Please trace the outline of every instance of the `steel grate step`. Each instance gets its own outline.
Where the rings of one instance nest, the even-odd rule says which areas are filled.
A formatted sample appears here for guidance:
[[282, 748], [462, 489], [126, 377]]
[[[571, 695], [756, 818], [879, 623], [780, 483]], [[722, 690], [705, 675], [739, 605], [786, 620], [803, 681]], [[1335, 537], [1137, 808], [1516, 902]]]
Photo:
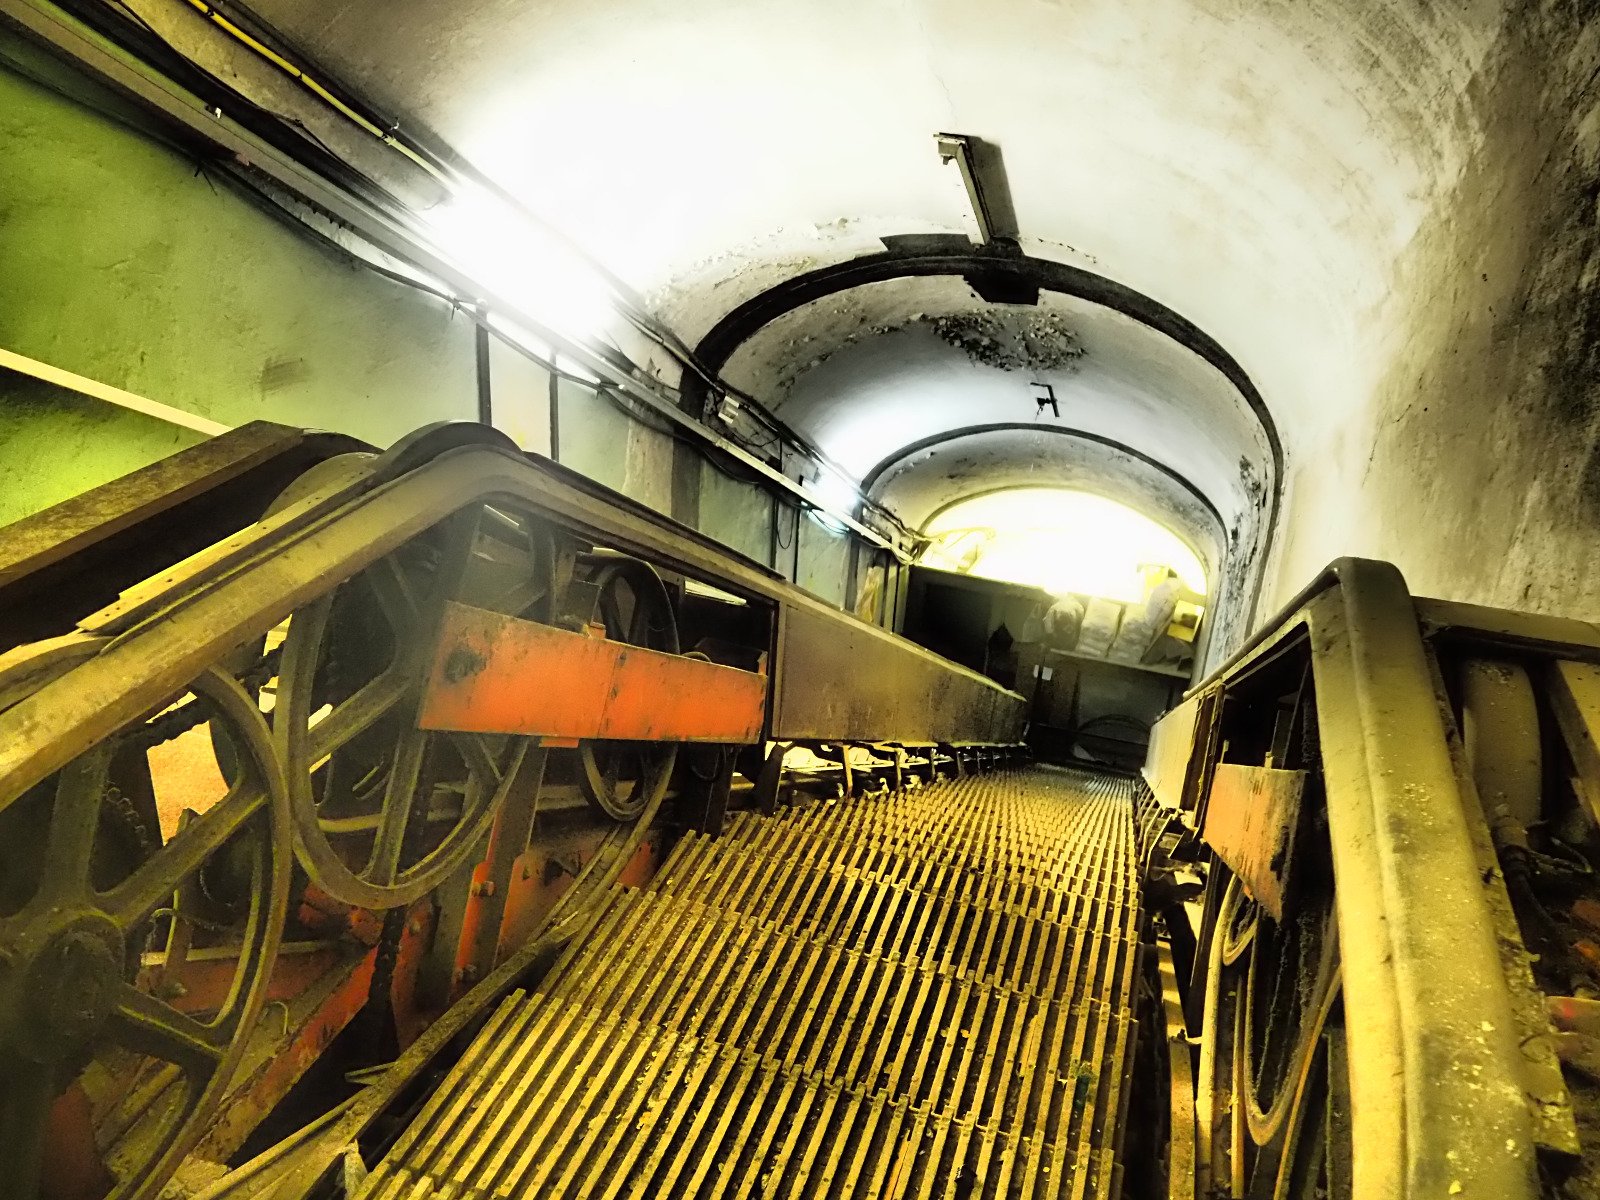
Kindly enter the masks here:
[[510, 996], [366, 1182], [363, 1200], [480, 1200], [543, 1197], [1112, 1197], [1120, 1174], [1114, 1156], [1130, 1039], [1138, 903], [1131, 788], [1123, 781], [1088, 773], [1043, 769], [945, 783], [915, 792], [795, 809], [773, 818], [741, 813], [721, 839], [687, 835], [648, 887], [619, 891], [592, 935], [570, 950], [535, 993]]

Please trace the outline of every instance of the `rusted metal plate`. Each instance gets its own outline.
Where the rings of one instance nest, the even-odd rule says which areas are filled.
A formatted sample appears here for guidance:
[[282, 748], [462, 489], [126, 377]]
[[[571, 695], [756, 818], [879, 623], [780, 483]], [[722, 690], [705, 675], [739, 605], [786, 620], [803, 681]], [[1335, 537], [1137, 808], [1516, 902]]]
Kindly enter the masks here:
[[1202, 833], [1203, 840], [1236, 873], [1247, 894], [1276, 920], [1281, 920], [1292, 842], [1307, 778], [1306, 772], [1219, 762], [1215, 768]]
[[1551, 704], [1578, 775], [1576, 790], [1581, 799], [1591, 807], [1591, 815], [1600, 821], [1600, 667], [1570, 660], [1556, 662], [1548, 674], [1549, 693]]
[[1007, 744], [1021, 741], [1025, 716], [1024, 698], [987, 678], [894, 635], [821, 605], [785, 604], [780, 631], [773, 737], [782, 740], [813, 740]]
[[1184, 787], [1195, 745], [1195, 735], [1202, 699], [1196, 695], [1184, 701], [1160, 718], [1152, 728], [1146, 759], [1141, 773], [1159, 803], [1170, 809], [1183, 808]]
[[767, 681], [762, 674], [629, 645], [450, 602], [446, 610], [430, 673], [420, 724], [425, 729], [591, 739], [751, 744], [761, 740]]

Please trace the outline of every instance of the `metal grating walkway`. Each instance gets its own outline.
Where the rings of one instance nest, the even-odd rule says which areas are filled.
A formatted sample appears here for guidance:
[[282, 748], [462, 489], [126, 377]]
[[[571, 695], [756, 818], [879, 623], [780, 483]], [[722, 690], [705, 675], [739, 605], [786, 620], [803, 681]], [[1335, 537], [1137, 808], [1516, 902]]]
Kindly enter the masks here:
[[565, 956], [536, 993], [510, 995], [361, 1190], [361, 1200], [479, 1200], [542, 1197], [1112, 1197], [1117, 1191], [1116, 1135], [1130, 1041], [1137, 912], [1132, 796], [1128, 783], [1088, 773], [1038, 769], [945, 783], [907, 794], [790, 810], [774, 819], [742, 813], [722, 838], [685, 837], [650, 886], [619, 892], [595, 932]]

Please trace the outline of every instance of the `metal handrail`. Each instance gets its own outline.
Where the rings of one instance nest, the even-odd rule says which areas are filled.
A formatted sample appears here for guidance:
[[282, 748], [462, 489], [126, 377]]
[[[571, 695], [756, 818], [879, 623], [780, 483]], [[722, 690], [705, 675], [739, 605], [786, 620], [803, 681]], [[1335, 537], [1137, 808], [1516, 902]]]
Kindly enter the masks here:
[[1309, 637], [1334, 873], [1351, 1091], [1354, 1195], [1361, 1197], [1493, 1196], [1500, 1200], [1534, 1200], [1538, 1192], [1533, 1120], [1522, 1082], [1523, 1064], [1510, 991], [1469, 825], [1470, 811], [1456, 771], [1412, 597], [1398, 568], [1384, 562], [1346, 557], [1331, 564], [1189, 696], [1224, 689], [1294, 637]]

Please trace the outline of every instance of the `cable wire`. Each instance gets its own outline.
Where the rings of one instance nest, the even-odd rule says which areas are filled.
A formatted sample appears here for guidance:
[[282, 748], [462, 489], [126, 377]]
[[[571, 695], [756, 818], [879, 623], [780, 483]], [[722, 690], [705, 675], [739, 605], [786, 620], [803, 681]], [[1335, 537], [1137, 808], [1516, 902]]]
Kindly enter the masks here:
[[[752, 420], [765, 427], [781, 451], [786, 444], [844, 478], [849, 476], [754, 397], [707, 368], [676, 332], [652, 315], [626, 284], [576, 242], [527, 208], [522, 202], [452, 150], [443, 154], [402, 136], [399, 122], [362, 111], [371, 107], [341, 83], [327, 83], [294, 61], [308, 57], [242, 2], [228, 5], [240, 18], [236, 19], [210, 0], [178, 0], [228, 36], [293, 79], [322, 102], [449, 189], [467, 181], [486, 190], [567, 247], [608, 285], [620, 316], [718, 394], [738, 399]], [[145, 45], [131, 49], [198, 95], [219, 92], [232, 110], [251, 119], [240, 122], [292, 158], [300, 159], [308, 148], [315, 161], [304, 164], [380, 209], [409, 221], [411, 211], [386, 189], [347, 164], [298, 119], [267, 109], [181, 52], [124, 0], [110, 0]], [[907, 540], [915, 536], [897, 515], [858, 491], [860, 506]], [[104, 14], [110, 6], [87, 0], [63, 0], [67, 7], [97, 31], [120, 40], [90, 13]], [[371, 268], [417, 287], [418, 283], [363, 260]], [[771, 442], [748, 447], [769, 458], [775, 447]], [[244, 25], [255, 25], [265, 36], [258, 36]], [[632, 364], [625, 360], [616, 366], [626, 372]], [[448, 298], [458, 308], [463, 306], [460, 298]], [[268, 39], [279, 42], [281, 50], [268, 44]]]

